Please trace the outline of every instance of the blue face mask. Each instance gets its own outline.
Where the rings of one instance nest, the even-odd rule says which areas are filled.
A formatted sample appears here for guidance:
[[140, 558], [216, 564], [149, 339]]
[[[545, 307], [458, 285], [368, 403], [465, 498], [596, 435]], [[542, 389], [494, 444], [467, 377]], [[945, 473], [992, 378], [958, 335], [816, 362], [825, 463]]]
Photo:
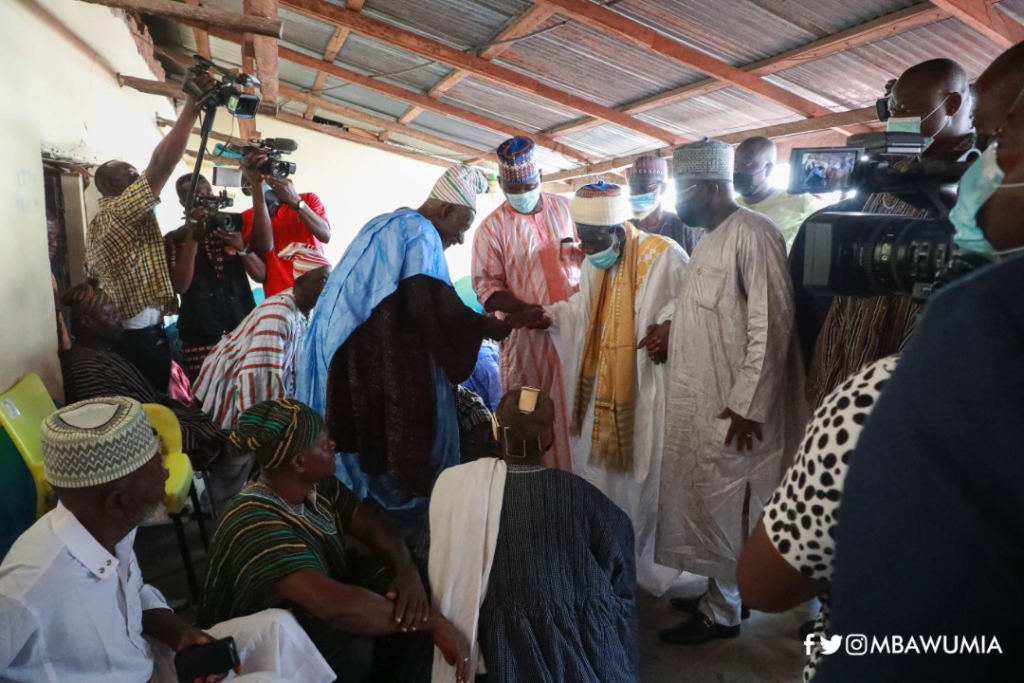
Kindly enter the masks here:
[[[917, 134], [921, 134], [921, 127], [924, 121], [929, 119], [933, 115], [942, 107], [949, 98], [948, 94], [940, 104], [925, 117], [892, 117], [886, 121], [886, 132], [900, 132]], [[924, 149], [927, 149], [932, 143], [935, 137], [926, 137], [924, 143]], [[948, 117], [946, 121], [939, 129], [936, 133], [937, 134], [943, 130], [953, 117]]]
[[999, 166], [997, 157], [998, 143], [992, 142], [985, 151], [969, 168], [960, 181], [957, 201], [949, 217], [955, 228], [954, 241], [961, 250], [995, 259], [999, 256], [1010, 252], [997, 252], [985, 236], [977, 221], [977, 217], [983, 205], [1000, 189], [1019, 188], [1024, 187], [1024, 183], [1014, 183], [1004, 184], [1005, 173]]
[[620, 254], [618, 248], [618, 243], [613, 243], [609, 248], [600, 252], [586, 256], [587, 260], [596, 268], [603, 270], [610, 269], [618, 261]]
[[539, 201], [541, 192], [539, 187], [535, 189], [521, 194], [506, 194], [506, 198], [514, 210], [523, 214], [528, 214], [532, 212]]
[[633, 212], [643, 219], [655, 210], [659, 203], [659, 198], [657, 192], [645, 193], [647, 194], [633, 195], [629, 199]]

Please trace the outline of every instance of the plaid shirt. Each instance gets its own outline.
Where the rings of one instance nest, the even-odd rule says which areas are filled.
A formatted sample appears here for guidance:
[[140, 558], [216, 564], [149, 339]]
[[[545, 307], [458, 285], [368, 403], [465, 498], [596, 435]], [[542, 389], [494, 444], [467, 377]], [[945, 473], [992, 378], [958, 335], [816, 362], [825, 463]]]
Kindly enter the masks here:
[[170, 278], [164, 243], [153, 209], [160, 201], [153, 194], [144, 173], [118, 197], [104, 197], [99, 200], [100, 209], [89, 225], [86, 249], [87, 271], [99, 280], [104, 288], [113, 298], [125, 321], [132, 319], [148, 307], [160, 308], [165, 314], [177, 312], [177, 301]]

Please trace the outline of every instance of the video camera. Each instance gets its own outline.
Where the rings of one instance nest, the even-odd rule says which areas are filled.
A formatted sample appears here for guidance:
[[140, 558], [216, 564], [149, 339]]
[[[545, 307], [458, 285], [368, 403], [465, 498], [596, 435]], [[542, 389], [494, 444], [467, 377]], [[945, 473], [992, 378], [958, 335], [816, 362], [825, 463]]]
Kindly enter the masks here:
[[817, 294], [859, 296], [904, 295], [923, 300], [943, 285], [988, 262], [959, 252], [953, 241], [954, 227], [947, 219], [950, 208], [943, 196], [952, 198], [955, 185], [974, 159], [970, 153], [953, 163], [920, 158], [927, 144], [925, 136], [911, 133], [872, 133], [850, 136], [847, 148], [801, 148], [792, 150], [789, 193], [852, 191], [868, 194], [887, 193], [917, 207], [931, 209], [934, 219], [854, 212], [821, 212], [805, 221], [804, 288]]
[[204, 219], [197, 221], [189, 215], [187, 219], [206, 231], [222, 230], [228, 232], [237, 232], [241, 230], [243, 225], [242, 215], [238, 213], [221, 211], [225, 208], [233, 207], [233, 199], [228, 194], [226, 190], [222, 190], [218, 195], [210, 196], [196, 196], [193, 201], [193, 208], [205, 208], [208, 213]]
[[268, 158], [256, 167], [261, 173], [277, 178], [285, 178], [296, 172], [296, 163], [280, 159], [282, 154], [290, 154], [298, 149], [298, 143], [292, 139], [282, 138], [250, 139], [246, 145], [226, 144], [224, 148], [244, 157], [246, 155], [257, 151], [265, 154]]
[[[194, 55], [194, 64], [186, 73], [182, 89], [187, 95], [191, 96], [201, 110], [209, 111], [219, 106], [225, 106], [229, 113], [236, 118], [245, 119], [255, 118], [261, 100], [259, 96], [242, 92], [239, 88], [261, 86], [260, 82], [256, 77], [246, 74], [235, 74], [217, 65], [209, 59], [198, 55]], [[213, 70], [221, 76], [216, 86], [204, 92], [193, 80], [196, 75], [209, 74]]]

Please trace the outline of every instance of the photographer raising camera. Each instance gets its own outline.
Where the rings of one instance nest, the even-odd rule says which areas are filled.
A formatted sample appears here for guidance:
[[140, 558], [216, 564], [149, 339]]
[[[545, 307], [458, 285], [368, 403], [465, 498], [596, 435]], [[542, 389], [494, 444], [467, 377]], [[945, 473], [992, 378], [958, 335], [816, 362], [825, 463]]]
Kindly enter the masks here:
[[242, 237], [266, 262], [266, 279], [264, 290], [268, 298], [294, 285], [294, 278], [291, 264], [278, 258], [277, 253], [292, 243], [306, 244], [322, 252], [322, 244], [330, 241], [331, 231], [322, 202], [315, 193], [297, 193], [291, 180], [267, 174], [269, 157], [265, 152], [257, 150], [246, 154], [241, 163], [253, 200], [253, 208], [243, 212]]
[[[170, 276], [174, 289], [181, 297], [180, 312], [177, 327], [182, 343], [183, 367], [190, 381], [194, 383], [204, 360], [223, 335], [233, 330], [256, 307], [248, 279], [262, 284], [266, 279], [266, 267], [261, 257], [249, 248], [238, 229], [241, 225], [231, 225], [230, 218], [241, 220], [239, 214], [217, 214], [221, 205], [208, 180], [200, 175], [196, 187], [196, 202], [185, 225], [165, 236]], [[191, 174], [179, 177], [175, 184], [179, 199], [184, 208]]]

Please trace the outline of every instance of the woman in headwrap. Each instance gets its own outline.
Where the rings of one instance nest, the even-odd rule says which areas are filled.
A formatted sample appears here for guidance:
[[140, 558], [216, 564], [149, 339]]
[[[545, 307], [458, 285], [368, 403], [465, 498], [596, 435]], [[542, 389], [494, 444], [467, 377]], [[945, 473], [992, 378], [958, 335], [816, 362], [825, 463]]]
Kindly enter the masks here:
[[[456, 664], [464, 681], [468, 648], [464, 637], [428, 603], [420, 575], [402, 538], [334, 476], [336, 445], [323, 427], [322, 418], [308, 406], [290, 399], [273, 399], [252, 406], [239, 417], [230, 438], [237, 449], [254, 455], [262, 471], [258, 479], [244, 488], [224, 513], [212, 543], [207, 581], [197, 620], [199, 624], [210, 624], [276, 607], [291, 608], [325, 658], [346, 683], [373, 680], [429, 682], [432, 647], [428, 632], [446, 660]], [[373, 550], [386, 564], [374, 572], [361, 571], [345, 543], [344, 534], [349, 534]]]

